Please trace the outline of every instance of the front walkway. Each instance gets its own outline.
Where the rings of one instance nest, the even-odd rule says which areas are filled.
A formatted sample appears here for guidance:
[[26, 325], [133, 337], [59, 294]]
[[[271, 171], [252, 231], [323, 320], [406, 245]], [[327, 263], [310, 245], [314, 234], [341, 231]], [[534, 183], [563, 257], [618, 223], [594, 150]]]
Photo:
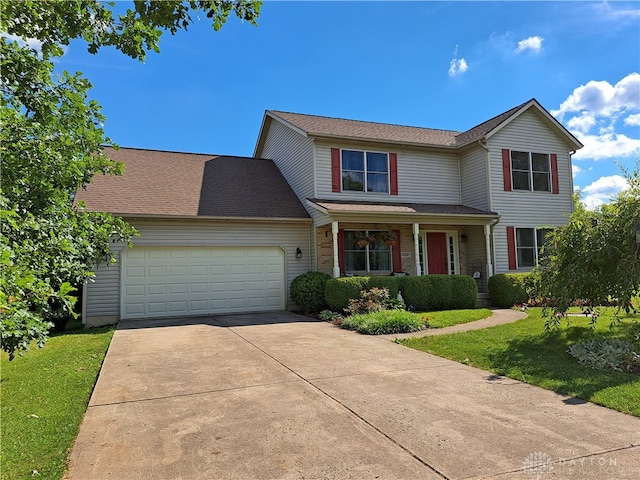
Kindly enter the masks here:
[[69, 480], [115, 479], [480, 479], [640, 479], [640, 419], [398, 345], [383, 339], [361, 335], [289, 313], [205, 319], [122, 322], [114, 336], [70, 458]]
[[527, 313], [511, 309], [493, 309], [493, 315], [484, 319], [442, 328], [433, 328], [405, 334], [391, 334], [377, 336], [389, 340], [424, 337], [429, 336], [450, 334], [482, 329], [503, 324], [512, 323], [527, 317]]

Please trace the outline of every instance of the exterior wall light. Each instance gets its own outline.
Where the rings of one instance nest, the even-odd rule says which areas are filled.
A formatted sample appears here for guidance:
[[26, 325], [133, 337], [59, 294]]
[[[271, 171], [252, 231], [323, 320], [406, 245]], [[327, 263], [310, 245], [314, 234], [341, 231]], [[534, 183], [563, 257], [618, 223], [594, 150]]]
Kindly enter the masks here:
[[296, 248], [296, 258], [302, 258], [302, 252], [300, 248], [298, 248], [300, 247]]

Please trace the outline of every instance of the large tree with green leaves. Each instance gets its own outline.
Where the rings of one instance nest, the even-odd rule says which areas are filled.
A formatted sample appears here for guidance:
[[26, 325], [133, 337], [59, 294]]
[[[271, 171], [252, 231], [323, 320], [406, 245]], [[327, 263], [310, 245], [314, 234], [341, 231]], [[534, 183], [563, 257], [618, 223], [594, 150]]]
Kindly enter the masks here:
[[188, 28], [194, 20], [191, 14], [206, 17], [217, 31], [232, 13], [243, 20], [255, 25], [261, 3], [254, 1], [135, 1], [129, 9], [118, 6], [121, 13], [115, 13], [115, 3], [89, 0], [37, 1], [9, 1], [0, 2], [0, 93], [0, 154], [2, 158], [2, 181], [0, 195], [0, 269], [0, 312], [2, 316], [0, 327], [2, 347], [12, 358], [26, 349], [33, 340], [43, 345], [51, 325], [48, 321], [56, 311], [71, 315], [75, 298], [71, 295], [75, 287], [92, 278], [95, 266], [104, 261], [114, 261], [110, 248], [111, 242], [130, 242], [135, 231], [121, 219], [102, 213], [86, 212], [73, 203], [75, 191], [87, 185], [95, 174], [121, 174], [124, 167], [105, 156], [104, 146], [117, 146], [106, 136], [102, 127], [104, 120], [97, 102], [89, 98], [90, 82], [78, 72], [55, 75], [53, 58], [63, 54], [63, 47], [73, 41], [85, 41], [89, 52], [96, 53], [101, 47], [112, 46], [133, 59], [144, 60], [148, 51], [158, 52], [161, 34]]
[[[618, 193], [609, 204], [605, 204], [595, 211], [588, 211], [577, 198], [575, 208], [567, 225], [549, 234], [545, 243], [543, 265], [536, 270], [536, 295], [546, 300], [551, 312], [563, 315], [575, 300], [587, 300], [594, 306], [612, 303], [628, 311], [632, 306], [632, 299], [640, 294], [640, 245], [637, 241], [636, 231], [640, 226], [640, 160], [632, 172], [622, 170], [630, 187]], [[554, 315], [551, 322], [557, 322], [560, 316]]]

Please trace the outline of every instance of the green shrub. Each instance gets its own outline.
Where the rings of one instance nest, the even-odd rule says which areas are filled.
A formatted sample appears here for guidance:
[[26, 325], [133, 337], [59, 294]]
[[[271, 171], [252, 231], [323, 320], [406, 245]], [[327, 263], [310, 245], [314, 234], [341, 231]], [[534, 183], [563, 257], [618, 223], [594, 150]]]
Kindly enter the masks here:
[[459, 309], [470, 309], [475, 308], [477, 293], [477, 284], [472, 277], [465, 275], [426, 275], [414, 277], [401, 277], [401, 293], [406, 303], [418, 311], [437, 311]]
[[351, 316], [344, 319], [340, 325], [341, 328], [357, 331], [359, 333], [371, 335], [405, 333], [417, 331], [427, 328], [428, 324], [417, 315], [403, 310], [384, 310], [367, 314], [360, 314]]
[[326, 282], [331, 278], [328, 274], [320, 272], [308, 272], [294, 278], [290, 285], [291, 298], [297, 304], [307, 313], [316, 313], [326, 308], [325, 295]]
[[632, 343], [622, 339], [596, 339], [571, 345], [568, 350], [568, 353], [577, 359], [579, 363], [594, 369], [603, 370], [618, 371], [627, 373], [640, 372], [640, 355], [634, 351]]
[[529, 295], [527, 291], [527, 286], [530, 282], [530, 273], [507, 273], [503, 274], [497, 274], [490, 277], [488, 284], [489, 294], [493, 305], [500, 307], [510, 308], [516, 304], [526, 303], [529, 299]]
[[341, 312], [347, 308], [350, 299], [357, 299], [361, 298], [361, 292], [369, 290], [373, 287], [380, 288], [388, 288], [390, 299], [395, 299], [398, 294], [398, 279], [403, 277], [380, 277], [382, 276], [366, 277], [349, 277], [333, 278], [326, 282], [325, 299], [327, 304], [331, 310]]

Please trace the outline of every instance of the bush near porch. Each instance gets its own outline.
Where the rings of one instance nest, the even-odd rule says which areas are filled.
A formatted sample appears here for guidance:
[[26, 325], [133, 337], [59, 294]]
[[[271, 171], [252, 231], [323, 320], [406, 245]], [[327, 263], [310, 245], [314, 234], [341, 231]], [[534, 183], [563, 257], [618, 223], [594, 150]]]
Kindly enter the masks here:
[[426, 276], [388, 277], [377, 276], [349, 277], [334, 278], [327, 281], [325, 292], [326, 302], [331, 310], [341, 312], [347, 308], [350, 299], [357, 299], [361, 297], [361, 292], [373, 287], [388, 288], [390, 298], [396, 298], [400, 291], [407, 305], [418, 311], [434, 311], [475, 308], [477, 296], [477, 284], [471, 276], [465, 275], [424, 275]]
[[510, 308], [517, 304], [527, 303], [530, 297], [529, 290], [531, 279], [530, 273], [507, 273], [503, 274], [496, 274], [490, 277], [488, 283], [488, 289], [492, 304], [497, 307]]

